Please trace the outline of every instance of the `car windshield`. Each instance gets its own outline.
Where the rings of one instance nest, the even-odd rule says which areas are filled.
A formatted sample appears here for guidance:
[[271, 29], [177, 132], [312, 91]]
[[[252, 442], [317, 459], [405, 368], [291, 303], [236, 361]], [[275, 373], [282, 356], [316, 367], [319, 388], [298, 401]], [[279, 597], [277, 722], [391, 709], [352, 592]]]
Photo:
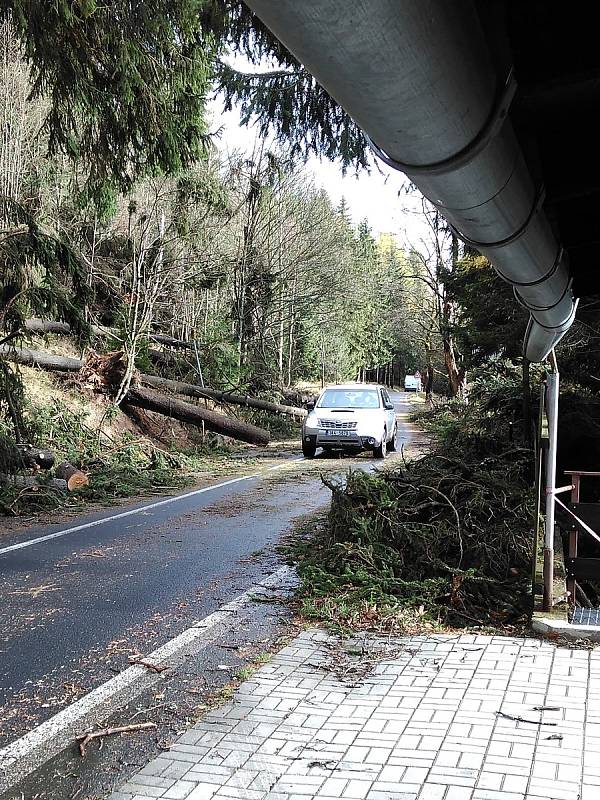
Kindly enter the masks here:
[[361, 409], [370, 409], [379, 408], [379, 403], [378, 394], [376, 389], [327, 389], [323, 394], [318, 404], [319, 408]]

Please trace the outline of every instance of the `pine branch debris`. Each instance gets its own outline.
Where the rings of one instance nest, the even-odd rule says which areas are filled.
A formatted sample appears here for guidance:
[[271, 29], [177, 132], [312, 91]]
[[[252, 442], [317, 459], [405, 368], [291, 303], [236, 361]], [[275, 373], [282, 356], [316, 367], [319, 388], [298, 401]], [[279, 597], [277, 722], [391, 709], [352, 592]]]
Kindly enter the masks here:
[[505, 628], [525, 623], [531, 608], [530, 581], [533, 540], [533, 494], [530, 488], [531, 451], [507, 440], [502, 418], [471, 408], [452, 423], [463, 432], [457, 438], [456, 431], [425, 457], [379, 473], [350, 472], [345, 479], [327, 484], [332, 490], [331, 510], [319, 529], [296, 539], [290, 547], [301, 577], [302, 614], [327, 621], [335, 627], [389, 631], [432, 629], [439, 625]]

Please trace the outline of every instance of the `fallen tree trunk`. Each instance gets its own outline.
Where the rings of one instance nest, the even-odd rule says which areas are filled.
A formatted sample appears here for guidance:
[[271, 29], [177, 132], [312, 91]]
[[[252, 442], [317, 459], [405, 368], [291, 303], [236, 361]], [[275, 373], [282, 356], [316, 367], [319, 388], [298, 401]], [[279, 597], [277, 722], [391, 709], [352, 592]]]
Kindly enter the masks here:
[[136, 387], [130, 389], [125, 397], [125, 403], [169, 416], [184, 422], [196, 425], [202, 425], [215, 432], [256, 445], [266, 445], [269, 440], [269, 433], [263, 429], [191, 404], [162, 394], [153, 390]]
[[38, 318], [32, 318], [25, 321], [24, 326], [27, 331], [31, 333], [40, 334], [52, 333], [62, 335], [71, 335], [71, 328], [68, 323], [51, 320], [45, 320]]
[[150, 333], [149, 336], [150, 341], [170, 347], [178, 349], [184, 349], [193, 350], [194, 346], [193, 342], [177, 339], [166, 334]]
[[149, 348], [147, 352], [151, 362], [154, 364], [158, 364], [164, 368], [172, 368], [178, 364], [183, 357], [168, 351], [157, 350], [153, 348]]
[[[273, 413], [289, 415], [301, 419], [308, 415], [305, 410], [297, 407], [284, 405], [246, 396], [236, 395], [206, 387], [200, 387], [195, 385], [140, 373], [139, 378], [142, 384], [157, 389], [163, 389], [191, 397], [212, 399], [222, 402], [265, 410]], [[76, 371], [82, 368], [83, 362], [78, 359], [56, 356], [52, 356], [44, 352], [31, 350], [27, 348], [15, 348], [8, 345], [0, 345], [0, 354], [9, 360], [28, 365], [39, 366], [50, 370], [65, 371]]]
[[65, 480], [69, 491], [73, 491], [88, 485], [90, 480], [86, 474], [68, 462], [63, 462], [56, 468], [55, 473], [57, 478]]
[[[132, 387], [125, 397], [125, 403], [173, 417], [181, 421], [196, 425], [202, 425], [215, 432], [256, 445], [266, 445], [269, 440], [269, 433], [265, 430], [257, 427], [161, 394], [159, 392]], [[9, 360], [28, 365], [37, 366], [56, 371], [79, 371], [85, 363], [78, 359], [54, 356], [49, 354], [24, 348], [15, 348], [5, 345], [0, 345], [0, 354]], [[142, 381], [151, 376], [141, 376]]]
[[23, 465], [30, 468], [36, 468], [46, 470], [51, 469], [54, 465], [55, 461], [55, 457], [53, 452], [47, 449], [39, 448], [29, 444], [17, 444], [16, 447]]
[[77, 371], [83, 366], [83, 362], [79, 359], [62, 356], [56, 356], [42, 351], [38, 351], [27, 348], [18, 348], [6, 345], [0, 345], [0, 357], [4, 357], [7, 360], [29, 366], [38, 366], [53, 371], [60, 371], [64, 372]]
[[[69, 335], [72, 333], [70, 325], [68, 323], [51, 320], [46, 320], [38, 318], [32, 318], [25, 321], [24, 329], [31, 333], [40, 334], [44, 334], [51, 333], [61, 335]], [[149, 340], [162, 345], [174, 348], [194, 350], [194, 344], [185, 340], [181, 340], [165, 334], [155, 333], [148, 333]], [[106, 337], [114, 337], [120, 340], [121, 336], [119, 330], [114, 328], [105, 328], [93, 325], [92, 329], [95, 335]]]
[[32, 488], [49, 488], [63, 492], [68, 492], [68, 485], [66, 480], [58, 478], [52, 478], [48, 480], [42, 480], [34, 476], [25, 476], [0, 473], [0, 484], [12, 485], [19, 489]]
[[289, 415], [301, 419], [306, 417], [307, 413], [304, 409], [272, 402], [247, 396], [236, 395], [221, 391], [156, 376], [141, 374], [140, 379], [143, 384], [158, 389], [166, 389], [175, 393], [191, 397], [213, 399], [218, 401], [267, 411], [272, 413]]

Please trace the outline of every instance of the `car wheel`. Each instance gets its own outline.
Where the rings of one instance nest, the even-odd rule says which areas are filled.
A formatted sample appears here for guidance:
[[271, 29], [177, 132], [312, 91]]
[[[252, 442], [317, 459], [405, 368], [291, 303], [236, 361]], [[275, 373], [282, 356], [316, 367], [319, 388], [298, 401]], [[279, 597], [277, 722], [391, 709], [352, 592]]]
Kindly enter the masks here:
[[312, 442], [302, 440], [302, 452], [304, 457], [310, 459], [314, 458], [316, 451], [316, 445]]
[[387, 452], [387, 432], [388, 431], [384, 430], [381, 443], [380, 445], [374, 448], [374, 457], [378, 459], [385, 459]]
[[394, 426], [393, 434], [388, 446], [389, 451], [392, 452], [396, 451], [397, 447], [397, 422]]

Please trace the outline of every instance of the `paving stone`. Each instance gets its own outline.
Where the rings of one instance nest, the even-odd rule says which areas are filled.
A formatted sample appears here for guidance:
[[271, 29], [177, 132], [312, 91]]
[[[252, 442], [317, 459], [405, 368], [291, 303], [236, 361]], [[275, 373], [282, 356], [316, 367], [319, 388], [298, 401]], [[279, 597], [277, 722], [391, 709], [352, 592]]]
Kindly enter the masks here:
[[[314, 664], [327, 665], [331, 653], [325, 642], [337, 645], [324, 630], [305, 631], [240, 687], [233, 702], [212, 710], [205, 719], [179, 737], [170, 752], [159, 756], [111, 796], [111, 800], [133, 800], [133, 792], [145, 800], [162, 795], [167, 800], [237, 800], [334, 800], [502, 800], [577, 800], [600, 799], [600, 649], [591, 652], [557, 648], [539, 640], [479, 635], [452, 635], [373, 639], [373, 647], [397, 646], [401, 650], [377, 664], [372, 674], [355, 687], [338, 680], [334, 673], [316, 674]], [[547, 728], [498, 717], [497, 711], [556, 724]], [[557, 705], [559, 712], [532, 712], [536, 705]], [[564, 740], [547, 740], [551, 732], [563, 735]]]
[[196, 782], [182, 780], [179, 781], [169, 789], [165, 791], [161, 797], [167, 800], [187, 800], [187, 799], [192, 791], [197, 786]]
[[126, 783], [122, 788], [123, 791], [132, 793], [134, 795], [141, 795], [154, 798], [160, 797], [165, 790], [165, 787], [155, 787], [139, 783], [137, 777]]
[[179, 779], [184, 777], [192, 765], [188, 762], [172, 761], [163, 770], [160, 774], [162, 777], [174, 779]]
[[448, 787], [449, 786], [438, 784], [432, 784], [425, 782], [423, 785], [419, 794], [419, 800], [444, 800]]
[[211, 800], [222, 786], [215, 784], [203, 783], [203, 784], [196, 786], [192, 792], [188, 796], [185, 800]]
[[153, 795], [143, 794], [143, 795], [138, 793], [132, 796], [132, 800], [154, 800], [154, 796]]

